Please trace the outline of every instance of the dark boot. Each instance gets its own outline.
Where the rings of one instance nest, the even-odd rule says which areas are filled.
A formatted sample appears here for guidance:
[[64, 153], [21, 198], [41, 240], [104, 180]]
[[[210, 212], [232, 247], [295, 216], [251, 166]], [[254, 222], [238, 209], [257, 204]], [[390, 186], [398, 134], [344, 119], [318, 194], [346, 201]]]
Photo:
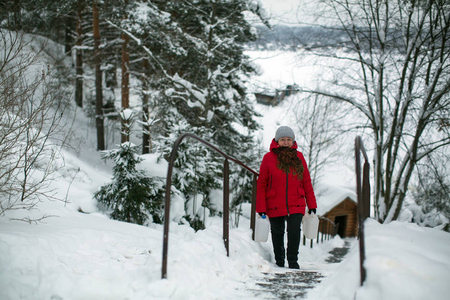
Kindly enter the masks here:
[[285, 261], [285, 252], [284, 241], [285, 221], [285, 217], [276, 217], [274, 218], [270, 218], [272, 240], [274, 252], [275, 260], [278, 267], [284, 267]]
[[300, 235], [301, 231], [300, 226], [302, 220], [303, 214], [291, 214], [287, 219], [288, 244], [287, 251], [287, 259], [289, 264], [289, 268], [295, 269], [299, 269], [298, 260], [298, 252], [300, 241]]

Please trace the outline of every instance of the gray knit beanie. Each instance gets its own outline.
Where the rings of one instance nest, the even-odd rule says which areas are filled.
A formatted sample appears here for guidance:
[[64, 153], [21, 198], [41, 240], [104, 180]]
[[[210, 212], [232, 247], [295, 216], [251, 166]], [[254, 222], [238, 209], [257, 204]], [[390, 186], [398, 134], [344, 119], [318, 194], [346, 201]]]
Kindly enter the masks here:
[[278, 128], [275, 135], [275, 140], [277, 143], [279, 139], [283, 137], [288, 137], [292, 138], [293, 141], [295, 141], [295, 135], [293, 131], [290, 127], [286, 126], [282, 126]]

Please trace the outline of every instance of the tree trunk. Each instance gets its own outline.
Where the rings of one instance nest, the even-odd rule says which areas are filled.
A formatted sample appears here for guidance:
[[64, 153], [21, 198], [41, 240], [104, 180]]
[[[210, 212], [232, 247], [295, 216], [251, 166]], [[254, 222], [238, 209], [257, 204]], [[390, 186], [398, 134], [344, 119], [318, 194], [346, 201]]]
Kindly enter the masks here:
[[[122, 76], [121, 86], [122, 106], [122, 110], [129, 108], [129, 54], [128, 49], [129, 37], [126, 33], [122, 33], [122, 60], [121, 64]], [[123, 143], [129, 141], [130, 130], [129, 125], [130, 127], [129, 120], [127, 120], [122, 118], [121, 142]]]
[[99, 16], [99, 11], [97, 5], [96, 0], [93, 0], [93, 25], [94, 47], [94, 53], [95, 75], [96, 97], [96, 117], [97, 139], [97, 150], [105, 150], [104, 129], [103, 104], [102, 87], [102, 79], [101, 62], [100, 49], [99, 51], [100, 43]]
[[20, 0], [14, 0], [13, 3], [13, 9], [12, 7], [13, 13], [14, 23], [12, 27], [17, 30], [23, 29], [22, 28], [21, 9], [21, 5]]
[[76, 74], [75, 95], [75, 102], [78, 107], [83, 107], [83, 53], [80, 47], [82, 46], [82, 20], [83, 0], [79, 0], [77, 8], [77, 15], [76, 30], [77, 34], [76, 47], [77, 45], [76, 52]]
[[[150, 125], [148, 124], [149, 110], [149, 97], [148, 93], [149, 89], [147, 79], [143, 75], [142, 82], [143, 93], [142, 100], [142, 108], [143, 112], [142, 117], [143, 130], [142, 147], [142, 153], [145, 154], [152, 153], [151, 137], [150, 132]], [[144, 75], [148, 67], [148, 60], [144, 59], [143, 63]]]
[[70, 55], [71, 53], [74, 42], [72, 34], [75, 28], [74, 27], [74, 20], [73, 12], [70, 12], [65, 18], [65, 35], [64, 39], [65, 47], [65, 51], [66, 55]]

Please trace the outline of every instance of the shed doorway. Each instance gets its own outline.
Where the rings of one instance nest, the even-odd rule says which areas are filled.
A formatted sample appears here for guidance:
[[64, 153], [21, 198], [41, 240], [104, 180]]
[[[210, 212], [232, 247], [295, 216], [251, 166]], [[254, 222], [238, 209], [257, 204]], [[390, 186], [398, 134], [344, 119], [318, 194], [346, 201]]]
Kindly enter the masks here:
[[347, 215], [343, 215], [345, 216], [336, 216], [335, 219], [335, 223], [337, 227], [337, 233], [342, 239], [343, 237], [344, 239], [347, 226]]

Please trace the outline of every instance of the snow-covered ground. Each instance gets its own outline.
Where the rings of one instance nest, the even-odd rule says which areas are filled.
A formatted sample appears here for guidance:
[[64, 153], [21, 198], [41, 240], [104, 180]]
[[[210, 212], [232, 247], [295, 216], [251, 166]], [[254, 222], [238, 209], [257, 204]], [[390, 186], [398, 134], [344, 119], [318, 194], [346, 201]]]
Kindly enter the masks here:
[[[0, 219], [0, 299], [231, 299], [256, 299], [251, 290], [262, 277], [264, 272], [280, 271], [273, 262], [271, 242], [259, 243], [252, 241], [249, 226], [249, 206], [245, 207], [239, 228], [232, 228], [230, 234], [230, 256], [227, 257], [222, 237], [222, 220], [218, 218], [207, 219], [207, 229], [196, 233], [187, 225], [170, 224], [168, 267], [168, 279], [161, 279], [162, 242], [163, 230], [161, 225], [141, 226], [111, 220], [96, 210], [91, 194], [100, 182], [109, 180], [107, 174], [72, 157], [67, 162], [67, 168], [81, 168], [79, 174], [69, 187], [72, 177], [64, 174], [54, 185], [64, 194], [68, 190], [68, 203], [58, 201], [41, 203], [38, 209], [29, 213], [33, 218], [45, 214], [49, 217], [36, 224], [10, 219], [20, 217], [24, 212], [11, 212]], [[450, 289], [447, 282], [450, 274], [450, 235], [437, 229], [423, 228], [414, 224], [395, 222], [383, 226], [372, 219], [366, 222], [367, 262], [367, 279], [363, 287], [359, 287], [359, 255], [357, 243], [353, 243], [349, 255], [342, 263], [330, 265], [324, 262], [333, 247], [343, 246], [343, 240], [338, 237], [322, 244], [314, 244], [314, 249], [301, 245], [299, 259], [301, 267], [306, 270], [317, 270], [327, 276], [320, 284], [307, 295], [307, 299], [374, 299], [447, 299]], [[157, 169], [164, 169], [166, 165], [156, 165], [149, 159], [146, 163]], [[77, 212], [81, 206], [85, 213]]]
[[[238, 228], [232, 228], [230, 232], [230, 256], [227, 258], [222, 236], [222, 220], [218, 218], [207, 219], [207, 229], [196, 233], [187, 225], [170, 224], [168, 267], [168, 279], [161, 279], [162, 242], [163, 230], [161, 224], [146, 227], [110, 220], [98, 210], [91, 194], [112, 176], [103, 165], [88, 164], [68, 152], [64, 152], [65, 166], [52, 186], [58, 190], [58, 195], [68, 201], [45, 201], [32, 211], [13, 211], [0, 218], [0, 299], [227, 299], [257, 299], [251, 291], [262, 278], [264, 272], [273, 272], [281, 270], [274, 265], [270, 240], [265, 243], [252, 242], [248, 219], [250, 207], [246, 206]], [[395, 222], [384, 226], [370, 219], [366, 224], [367, 260], [367, 280], [363, 287], [359, 286], [359, 253], [355, 242], [344, 263], [331, 265], [324, 262], [333, 247], [341, 247], [344, 243], [339, 237], [321, 244], [315, 244], [313, 249], [301, 245], [299, 260], [301, 267], [306, 270], [317, 270], [328, 276], [307, 295], [307, 299], [374, 299], [447, 299], [450, 289], [447, 282], [450, 274], [450, 235], [438, 229], [423, 228], [414, 224]], [[167, 165], [163, 163], [157, 164], [155, 155], [147, 155], [143, 167], [157, 175], [164, 176]], [[14, 220], [25, 215], [34, 218], [49, 216], [37, 224]]]
[[[92, 196], [99, 187], [111, 179], [111, 167], [99, 159], [99, 155], [87, 141], [95, 136], [86, 126], [87, 121], [79, 111], [75, 121], [81, 148], [76, 152], [64, 150], [57, 163], [64, 167], [57, 172], [51, 186], [62, 201], [44, 200], [32, 211], [14, 210], [0, 217], [0, 299], [10, 300], [21, 299], [129, 299], [257, 299], [251, 291], [267, 272], [280, 271], [273, 262], [271, 242], [259, 243], [252, 241], [249, 226], [250, 206], [246, 205], [238, 227], [230, 229], [230, 256], [227, 257], [222, 237], [222, 220], [217, 217], [207, 219], [206, 230], [195, 232], [188, 226], [172, 222], [170, 226], [168, 268], [168, 279], [161, 279], [161, 269], [163, 230], [161, 225], [140, 226], [111, 220], [99, 210]], [[447, 299], [450, 292], [448, 281], [450, 274], [450, 235], [438, 229], [426, 228], [400, 221], [384, 225], [369, 219], [366, 223], [366, 259], [367, 279], [364, 286], [360, 287], [358, 245], [353, 241], [351, 251], [342, 263], [332, 265], [325, 263], [329, 251], [345, 243], [339, 237], [321, 244], [315, 244], [313, 249], [301, 245], [299, 263], [303, 269], [320, 271], [327, 277], [307, 294], [307, 299], [334, 299], [338, 300], [357, 299], [377, 300], [382, 299]], [[267, 149], [278, 125], [291, 125], [282, 106], [273, 109], [257, 105], [257, 109], [264, 115], [260, 121], [265, 127], [261, 133], [263, 148]], [[270, 54], [267, 59], [257, 61], [265, 72], [257, 80], [276, 83], [269, 75], [279, 78], [280, 82], [292, 83], [290, 79], [282, 78], [283, 74], [292, 78], [293, 74], [281, 71], [288, 68], [282, 62], [291, 63], [295, 58], [275, 56]], [[157, 163], [156, 155], [146, 155], [142, 167], [153, 175], [164, 176], [168, 166], [163, 162]], [[350, 168], [346, 174], [329, 172], [329, 180], [336, 184], [351, 186], [353, 181]], [[183, 208], [179, 199], [173, 199], [171, 216], [176, 220]], [[39, 222], [27, 223], [25, 217], [32, 219], [44, 218]]]
[[[195, 233], [188, 225], [170, 224], [168, 280], [161, 280], [162, 239], [163, 233], [161, 225], [146, 227], [110, 220], [100, 213], [92, 213], [86, 214], [77, 212], [72, 205], [64, 207], [64, 203], [53, 203], [52, 208], [47, 207], [46, 213], [54, 215], [39, 224], [29, 224], [18, 221], [12, 221], [2, 218], [0, 228], [0, 263], [2, 267], [0, 273], [0, 299], [252, 299], [254, 294], [246, 289], [254, 288], [254, 282], [262, 277], [262, 273], [273, 270], [270, 242], [258, 243], [252, 241], [248, 219], [241, 218], [241, 228], [232, 229], [230, 235], [230, 257], [227, 257], [222, 238], [222, 220], [218, 218], [209, 219], [206, 230]], [[311, 249], [305, 247], [301, 248], [301, 266], [321, 264], [326, 257], [326, 253], [335, 245], [340, 245], [341, 241], [337, 239]]]

